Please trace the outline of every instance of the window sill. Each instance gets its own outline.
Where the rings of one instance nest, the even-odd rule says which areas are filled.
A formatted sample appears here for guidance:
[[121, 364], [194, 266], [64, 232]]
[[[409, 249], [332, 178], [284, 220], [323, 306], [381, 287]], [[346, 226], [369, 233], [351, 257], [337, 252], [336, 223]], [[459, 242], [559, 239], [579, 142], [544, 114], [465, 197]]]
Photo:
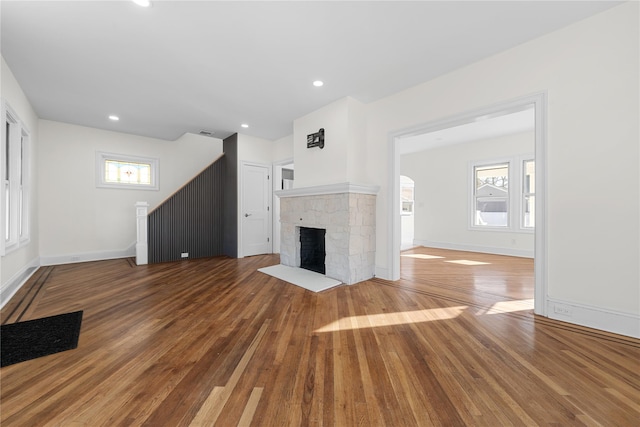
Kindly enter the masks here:
[[529, 234], [535, 234], [535, 229], [525, 229], [519, 228], [515, 229], [510, 227], [492, 227], [488, 226], [484, 227], [475, 226], [471, 226], [467, 229], [470, 231], [493, 232], [504, 232], [508, 233]]
[[9, 254], [29, 245], [30, 241], [30, 238], [23, 238], [20, 242], [14, 243], [13, 243], [2, 248], [2, 256], [9, 255]]

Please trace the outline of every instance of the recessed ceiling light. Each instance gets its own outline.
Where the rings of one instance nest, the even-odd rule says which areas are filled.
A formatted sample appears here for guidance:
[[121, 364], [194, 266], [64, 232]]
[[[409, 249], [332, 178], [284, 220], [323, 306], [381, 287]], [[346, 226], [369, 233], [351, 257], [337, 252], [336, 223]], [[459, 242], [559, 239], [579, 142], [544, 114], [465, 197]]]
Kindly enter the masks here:
[[324, 85], [323, 81], [317, 80], [313, 82], [313, 85], [316, 87], [320, 87]]
[[249, 126], [248, 124], [244, 123], [240, 125], [242, 126], [240, 127], [244, 128], [248, 128]]
[[149, 7], [151, 4], [150, 0], [132, 0], [134, 3], [142, 7]]
[[108, 118], [113, 121], [119, 121], [119, 117], [115, 115], [109, 115]]

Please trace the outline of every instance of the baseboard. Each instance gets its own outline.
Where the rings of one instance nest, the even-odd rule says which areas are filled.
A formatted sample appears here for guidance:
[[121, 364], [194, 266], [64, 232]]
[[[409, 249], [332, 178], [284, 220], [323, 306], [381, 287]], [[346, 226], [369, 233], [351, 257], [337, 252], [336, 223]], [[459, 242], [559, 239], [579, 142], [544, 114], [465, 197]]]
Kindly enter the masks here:
[[389, 269], [376, 266], [375, 269], [375, 277], [385, 280], [393, 280], [391, 279], [390, 278]]
[[0, 290], [0, 308], [2, 308], [38, 269], [40, 266], [40, 258], [36, 258], [26, 265], [5, 283]]
[[417, 246], [422, 246], [443, 249], [455, 250], [473, 252], [493, 254], [527, 258], [534, 258], [534, 250], [527, 250], [511, 248], [505, 248], [489, 247], [476, 245], [449, 243], [437, 242], [425, 240], [414, 240], [414, 244]]
[[549, 318], [587, 327], [636, 338], [640, 338], [640, 316], [633, 314], [618, 312], [565, 301], [551, 298], [547, 298], [547, 313]]
[[41, 265], [46, 266], [65, 264], [84, 262], [107, 260], [112, 259], [127, 258], [136, 256], [136, 252], [135, 248], [136, 244], [135, 242], [126, 249], [120, 250], [93, 252], [71, 254], [56, 256], [41, 256]]

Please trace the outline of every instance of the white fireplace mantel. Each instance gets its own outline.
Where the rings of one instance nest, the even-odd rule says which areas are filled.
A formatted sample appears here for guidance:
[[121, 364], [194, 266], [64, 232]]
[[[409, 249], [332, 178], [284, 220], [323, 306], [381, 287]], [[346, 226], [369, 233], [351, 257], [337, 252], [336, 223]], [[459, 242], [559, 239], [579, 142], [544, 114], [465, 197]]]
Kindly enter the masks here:
[[307, 196], [311, 196], [348, 193], [359, 194], [377, 195], [380, 187], [376, 185], [368, 185], [345, 182], [346, 183], [341, 183], [317, 186], [290, 189], [275, 191], [274, 194], [281, 198]]
[[316, 228], [325, 230], [325, 275], [349, 285], [370, 279], [375, 272], [376, 198], [379, 187], [348, 183], [334, 184], [277, 191], [276, 193], [281, 199], [280, 221], [281, 227], [281, 245], [280, 256], [281, 264], [292, 267], [300, 267], [301, 262], [300, 228]]

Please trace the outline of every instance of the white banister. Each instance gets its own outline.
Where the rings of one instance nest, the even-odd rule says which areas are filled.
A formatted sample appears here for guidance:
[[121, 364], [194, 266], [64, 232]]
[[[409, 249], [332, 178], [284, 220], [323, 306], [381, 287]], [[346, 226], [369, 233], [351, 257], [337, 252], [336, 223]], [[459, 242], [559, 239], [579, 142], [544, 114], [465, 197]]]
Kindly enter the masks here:
[[137, 235], [136, 248], [136, 265], [143, 265], [148, 264], [148, 224], [147, 217], [149, 204], [146, 202], [135, 202], [136, 212]]

